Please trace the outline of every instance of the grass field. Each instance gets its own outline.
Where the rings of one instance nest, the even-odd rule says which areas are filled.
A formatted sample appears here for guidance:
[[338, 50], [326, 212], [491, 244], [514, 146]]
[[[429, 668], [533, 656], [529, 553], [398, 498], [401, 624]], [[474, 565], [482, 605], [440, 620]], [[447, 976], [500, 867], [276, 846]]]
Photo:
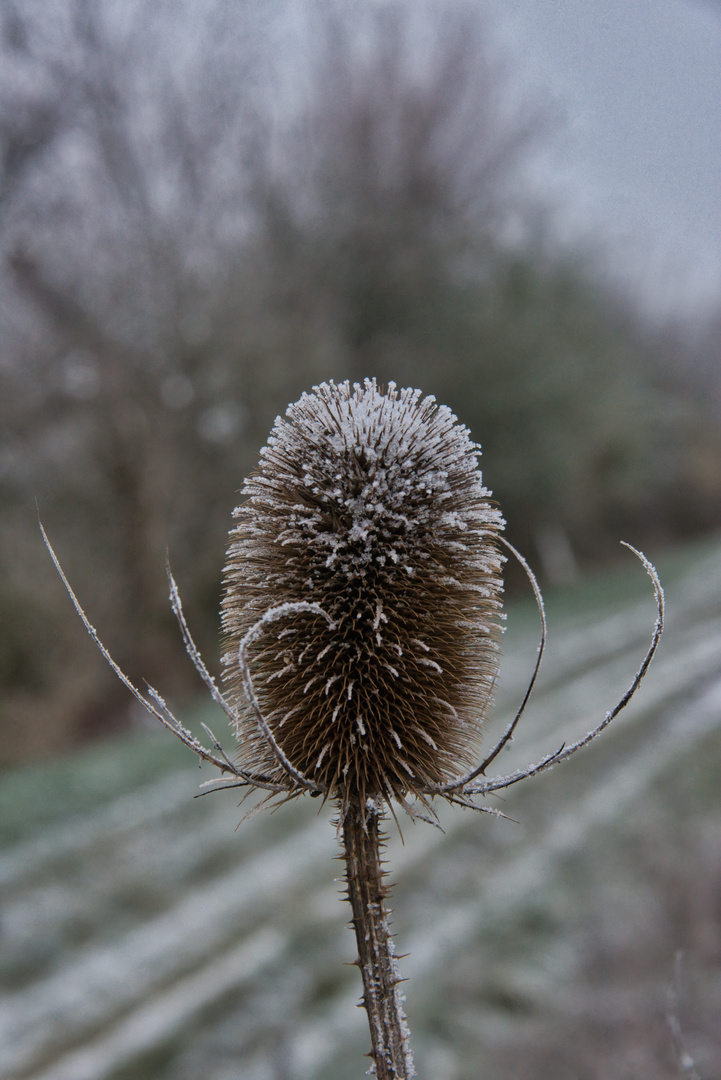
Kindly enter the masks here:
[[[406, 990], [418, 1075], [429, 1080], [668, 1080], [679, 1077], [721, 1078], [721, 546], [713, 540], [658, 559], [667, 594], [668, 624], [655, 664], [635, 700], [598, 743], [566, 764], [492, 802], [513, 821], [441, 807], [442, 831], [420, 824], [389, 828], [388, 857], [394, 887], [394, 923]], [[0, 1078], [12, 1080], [345, 1080], [364, 1075], [368, 1043], [352, 940], [338, 882], [341, 870], [331, 812], [308, 799], [243, 822], [233, 792], [194, 799], [198, 783], [209, 776], [169, 734], [148, 728], [61, 759], [0, 776]], [[547, 596], [550, 641], [541, 682], [518, 739], [503, 756], [504, 773], [585, 732], [622, 695], [645, 651], [655, 617], [651, 583], [630, 555], [617, 569]], [[522, 694], [537, 644], [537, 621], [531, 603], [511, 605], [498, 703], [488, 742]], [[220, 736], [225, 722], [203, 704], [190, 721], [206, 720]]]

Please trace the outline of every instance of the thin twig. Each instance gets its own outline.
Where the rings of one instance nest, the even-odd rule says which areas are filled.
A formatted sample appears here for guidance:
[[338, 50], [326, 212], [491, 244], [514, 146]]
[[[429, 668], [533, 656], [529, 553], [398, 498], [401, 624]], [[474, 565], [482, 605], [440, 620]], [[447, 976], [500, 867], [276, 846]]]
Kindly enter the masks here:
[[308, 779], [293, 766], [277, 742], [262, 712], [254, 690], [247, 657], [247, 651], [250, 645], [261, 636], [268, 624], [287, 615], [302, 612], [319, 615], [326, 619], [330, 627], [334, 626], [333, 620], [327, 612], [317, 604], [303, 601], [278, 605], [267, 609], [261, 617], [247, 632], [239, 643], [238, 652], [238, 660], [246, 698], [252, 707], [261, 732], [266, 739], [279, 763], [288, 775], [294, 779], [300, 786], [312, 792], [322, 794], [326, 793], [326, 789]]
[[628, 689], [612, 710], [609, 711], [600, 723], [583, 737], [568, 746], [562, 746], [558, 751], [547, 756], [538, 764], [519, 769], [508, 775], [494, 778], [482, 784], [471, 785], [466, 790], [466, 794], [483, 795], [506, 788], [523, 780], [539, 774], [565, 760], [596, 739], [615, 718], [628, 704], [642, 682], [658, 646], [664, 626], [665, 600], [663, 590], [656, 569], [643, 553], [624, 542], [624, 546], [628, 547], [642, 562], [653, 583], [657, 607], [657, 616], [650, 646], [637, 672]]
[[[166, 555], [166, 571], [170, 587], [169, 596], [172, 608], [181, 631], [186, 650], [201, 678], [210, 692], [212, 698], [221, 708], [232, 723], [237, 726], [238, 720], [238, 715], [220, 691], [215, 681], [210, 674], [194, 641], [186, 621], [178, 588], [172, 573], [168, 557]], [[222, 749], [216, 741], [216, 749]]]
[[40, 520], [39, 525], [45, 545], [59, 575], [84, 626], [113, 672], [144, 708], [175, 735], [200, 758], [213, 764], [223, 772], [229, 771], [238, 776], [243, 775], [226, 760], [218, 758], [195, 738], [172, 713], [158, 693], [152, 687], [148, 687], [148, 698], [143, 694], [124, 673], [100, 639], [97, 632], [87, 617], [65, 574]]
[[513, 719], [500, 739], [482, 763], [465, 776], [444, 784], [427, 789], [434, 794], [445, 795], [463, 788], [486, 770], [513, 737], [519, 722], [524, 712], [535, 686], [540, 669], [545, 649], [547, 634], [547, 624], [543, 599], [537, 579], [524, 557], [500, 534], [497, 539], [513, 554], [524, 570], [533, 588], [541, 624], [541, 635], [533, 672], [522, 701]]
[[673, 980], [667, 991], [666, 1023], [670, 1033], [675, 1053], [679, 1076], [687, 1080], [701, 1080], [700, 1076], [695, 1067], [695, 1061], [687, 1050], [682, 1027], [679, 1016], [679, 1003], [681, 991], [683, 956], [683, 950], [677, 950], [674, 959], [674, 965]]

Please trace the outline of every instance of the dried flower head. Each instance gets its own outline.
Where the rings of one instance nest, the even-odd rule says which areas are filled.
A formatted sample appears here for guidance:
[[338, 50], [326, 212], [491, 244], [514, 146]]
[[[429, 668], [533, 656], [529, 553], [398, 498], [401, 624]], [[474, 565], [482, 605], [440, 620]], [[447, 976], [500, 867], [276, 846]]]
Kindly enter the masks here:
[[[242, 769], [280, 782], [289, 778], [258, 720], [259, 711], [287, 762], [318, 789], [345, 802], [345, 794], [398, 799], [453, 780], [476, 760], [479, 740], [497, 671], [502, 556], [496, 543], [504, 522], [483, 484], [478, 464], [479, 448], [449, 409], [414, 389], [380, 388], [373, 379], [361, 385], [325, 383], [304, 395], [276, 421], [255, 473], [246, 482], [229, 548], [222, 605], [226, 679], [236, 711]], [[238, 648], [244, 640], [252, 686], [243, 675]]]

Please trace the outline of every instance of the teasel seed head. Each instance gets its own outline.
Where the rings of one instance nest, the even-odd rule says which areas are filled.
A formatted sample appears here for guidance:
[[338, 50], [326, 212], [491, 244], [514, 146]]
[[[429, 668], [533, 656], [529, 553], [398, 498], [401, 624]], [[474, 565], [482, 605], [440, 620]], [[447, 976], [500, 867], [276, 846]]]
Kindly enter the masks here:
[[[415, 389], [382, 388], [368, 378], [363, 384], [323, 382], [278, 416], [257, 468], [242, 490], [247, 499], [236, 509], [224, 578], [222, 610], [225, 680], [238, 715], [239, 763], [243, 769], [301, 792], [281, 757], [316, 789], [346, 805], [349, 797], [402, 800], [454, 779], [477, 759], [480, 739], [498, 668], [503, 559], [497, 540], [505, 522], [483, 484], [478, 464], [479, 448], [450, 410]], [[242, 654], [252, 675], [253, 708], [238, 653]], [[259, 724], [259, 712], [276, 747]]]

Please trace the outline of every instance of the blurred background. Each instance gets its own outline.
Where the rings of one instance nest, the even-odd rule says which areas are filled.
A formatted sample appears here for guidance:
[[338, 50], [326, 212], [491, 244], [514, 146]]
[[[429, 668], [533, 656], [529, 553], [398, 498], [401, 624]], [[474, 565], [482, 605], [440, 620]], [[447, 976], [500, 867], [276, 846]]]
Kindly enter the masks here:
[[[82, 815], [103, 802], [181, 765], [143, 730], [139, 711], [96, 653], [71, 609], [39, 536], [36, 507], [80, 600], [124, 671], [192, 710], [199, 689], [169, 610], [165, 572], [167, 549], [191, 626], [212, 669], [216, 660], [220, 579], [232, 507], [277, 414], [319, 380], [375, 378], [419, 387], [452, 407], [483, 447], [483, 476], [506, 513], [509, 539], [525, 552], [558, 608], [566, 661], [580, 680], [643, 638], [654, 611], [634, 616], [641, 593], [617, 568], [622, 538], [658, 556], [686, 599], [684, 626], [702, 625], [685, 668], [663, 684], [663, 708], [678, 694], [690, 701], [718, 672], [719, 569], [714, 547], [721, 520], [721, 5], [710, 0], [510, 0], [343, 2], [308, 0], [0, 0], [0, 765], [5, 768], [5, 839], [17, 843], [63, 814]], [[706, 832], [679, 832], [677, 852], [702, 845], [703, 973], [721, 958], [719, 806], [706, 779]], [[695, 913], [674, 906], [691, 869], [670, 870], [659, 834], [652, 878], [666, 883], [671, 913], [647, 951], [671, 980], [674, 950], [685, 946]], [[597, 1073], [549, 1042], [547, 1076], [675, 1077], [672, 1039], [662, 1027], [629, 1044], [662, 1047], [651, 1064]], [[436, 1078], [477, 1076], [454, 1062], [431, 1017], [424, 1036]], [[514, 595], [522, 581], [510, 568], [507, 594], [520, 613], [519, 658], [532, 657], [532, 615]], [[76, 911], [72, 929], [35, 962], [38, 974], [91, 932]], [[577, 700], [608, 708], [625, 683], [598, 675], [598, 702], [585, 681]], [[526, 988], [485, 990], [500, 1013], [524, 1013]], [[243, 1076], [300, 1078], [280, 1052]], [[530, 1077], [525, 1051], [503, 1050], [499, 1075]], [[624, 949], [605, 940], [608, 918], [577, 970]], [[185, 1061], [147, 1075], [197, 1076], [195, 1049]], [[607, 631], [574, 651], [582, 627], [598, 614]], [[608, 847], [635, 865], [642, 834]], [[150, 912], [164, 908], [178, 883], [160, 898], [147, 881], [141, 890]], [[76, 1060], [57, 1080], [104, 1077], [97, 1060], [85, 1074]], [[202, 877], [199, 832], [183, 872]], [[7, 976], [25, 986], [34, 977], [25, 957]], [[678, 796], [692, 820], [697, 790], [689, 780]], [[507, 640], [509, 696], [517, 687], [512, 634]], [[135, 731], [144, 749], [132, 753], [117, 735]], [[316, 1075], [345, 1076], [332, 1054]], [[588, 609], [585, 615], [566, 599], [571, 585]], [[14, 1077], [36, 1074], [21, 1053]], [[113, 740], [60, 760], [100, 736]], [[608, 1029], [600, 1027], [592, 1053], [601, 1053]], [[545, 1054], [529, 1035], [532, 1059]]]
[[[721, 304], [721, 237], [718, 7], [692, 3], [610, 4], [600, 16], [577, 4], [492, 6], [479, 3], [292, 4], [65, 0], [57, 3], [3, 1], [0, 90], [0, 444], [1, 760], [11, 762], [63, 749], [132, 719], [126, 695], [85, 644], [39, 538], [34, 500], [71, 579], [128, 675], [187, 689], [188, 670], [167, 607], [164, 562], [167, 547], [192, 625], [209, 656], [216, 648], [219, 582], [232, 506], [276, 415], [318, 380], [373, 377], [419, 387], [450, 405], [483, 446], [485, 478], [507, 515], [509, 534], [551, 583], [597, 561], [618, 558], [620, 537], [641, 545], [671, 543], [721, 524], [721, 369], [717, 350]], [[677, 22], [687, 27], [686, 52], [680, 53]]]

